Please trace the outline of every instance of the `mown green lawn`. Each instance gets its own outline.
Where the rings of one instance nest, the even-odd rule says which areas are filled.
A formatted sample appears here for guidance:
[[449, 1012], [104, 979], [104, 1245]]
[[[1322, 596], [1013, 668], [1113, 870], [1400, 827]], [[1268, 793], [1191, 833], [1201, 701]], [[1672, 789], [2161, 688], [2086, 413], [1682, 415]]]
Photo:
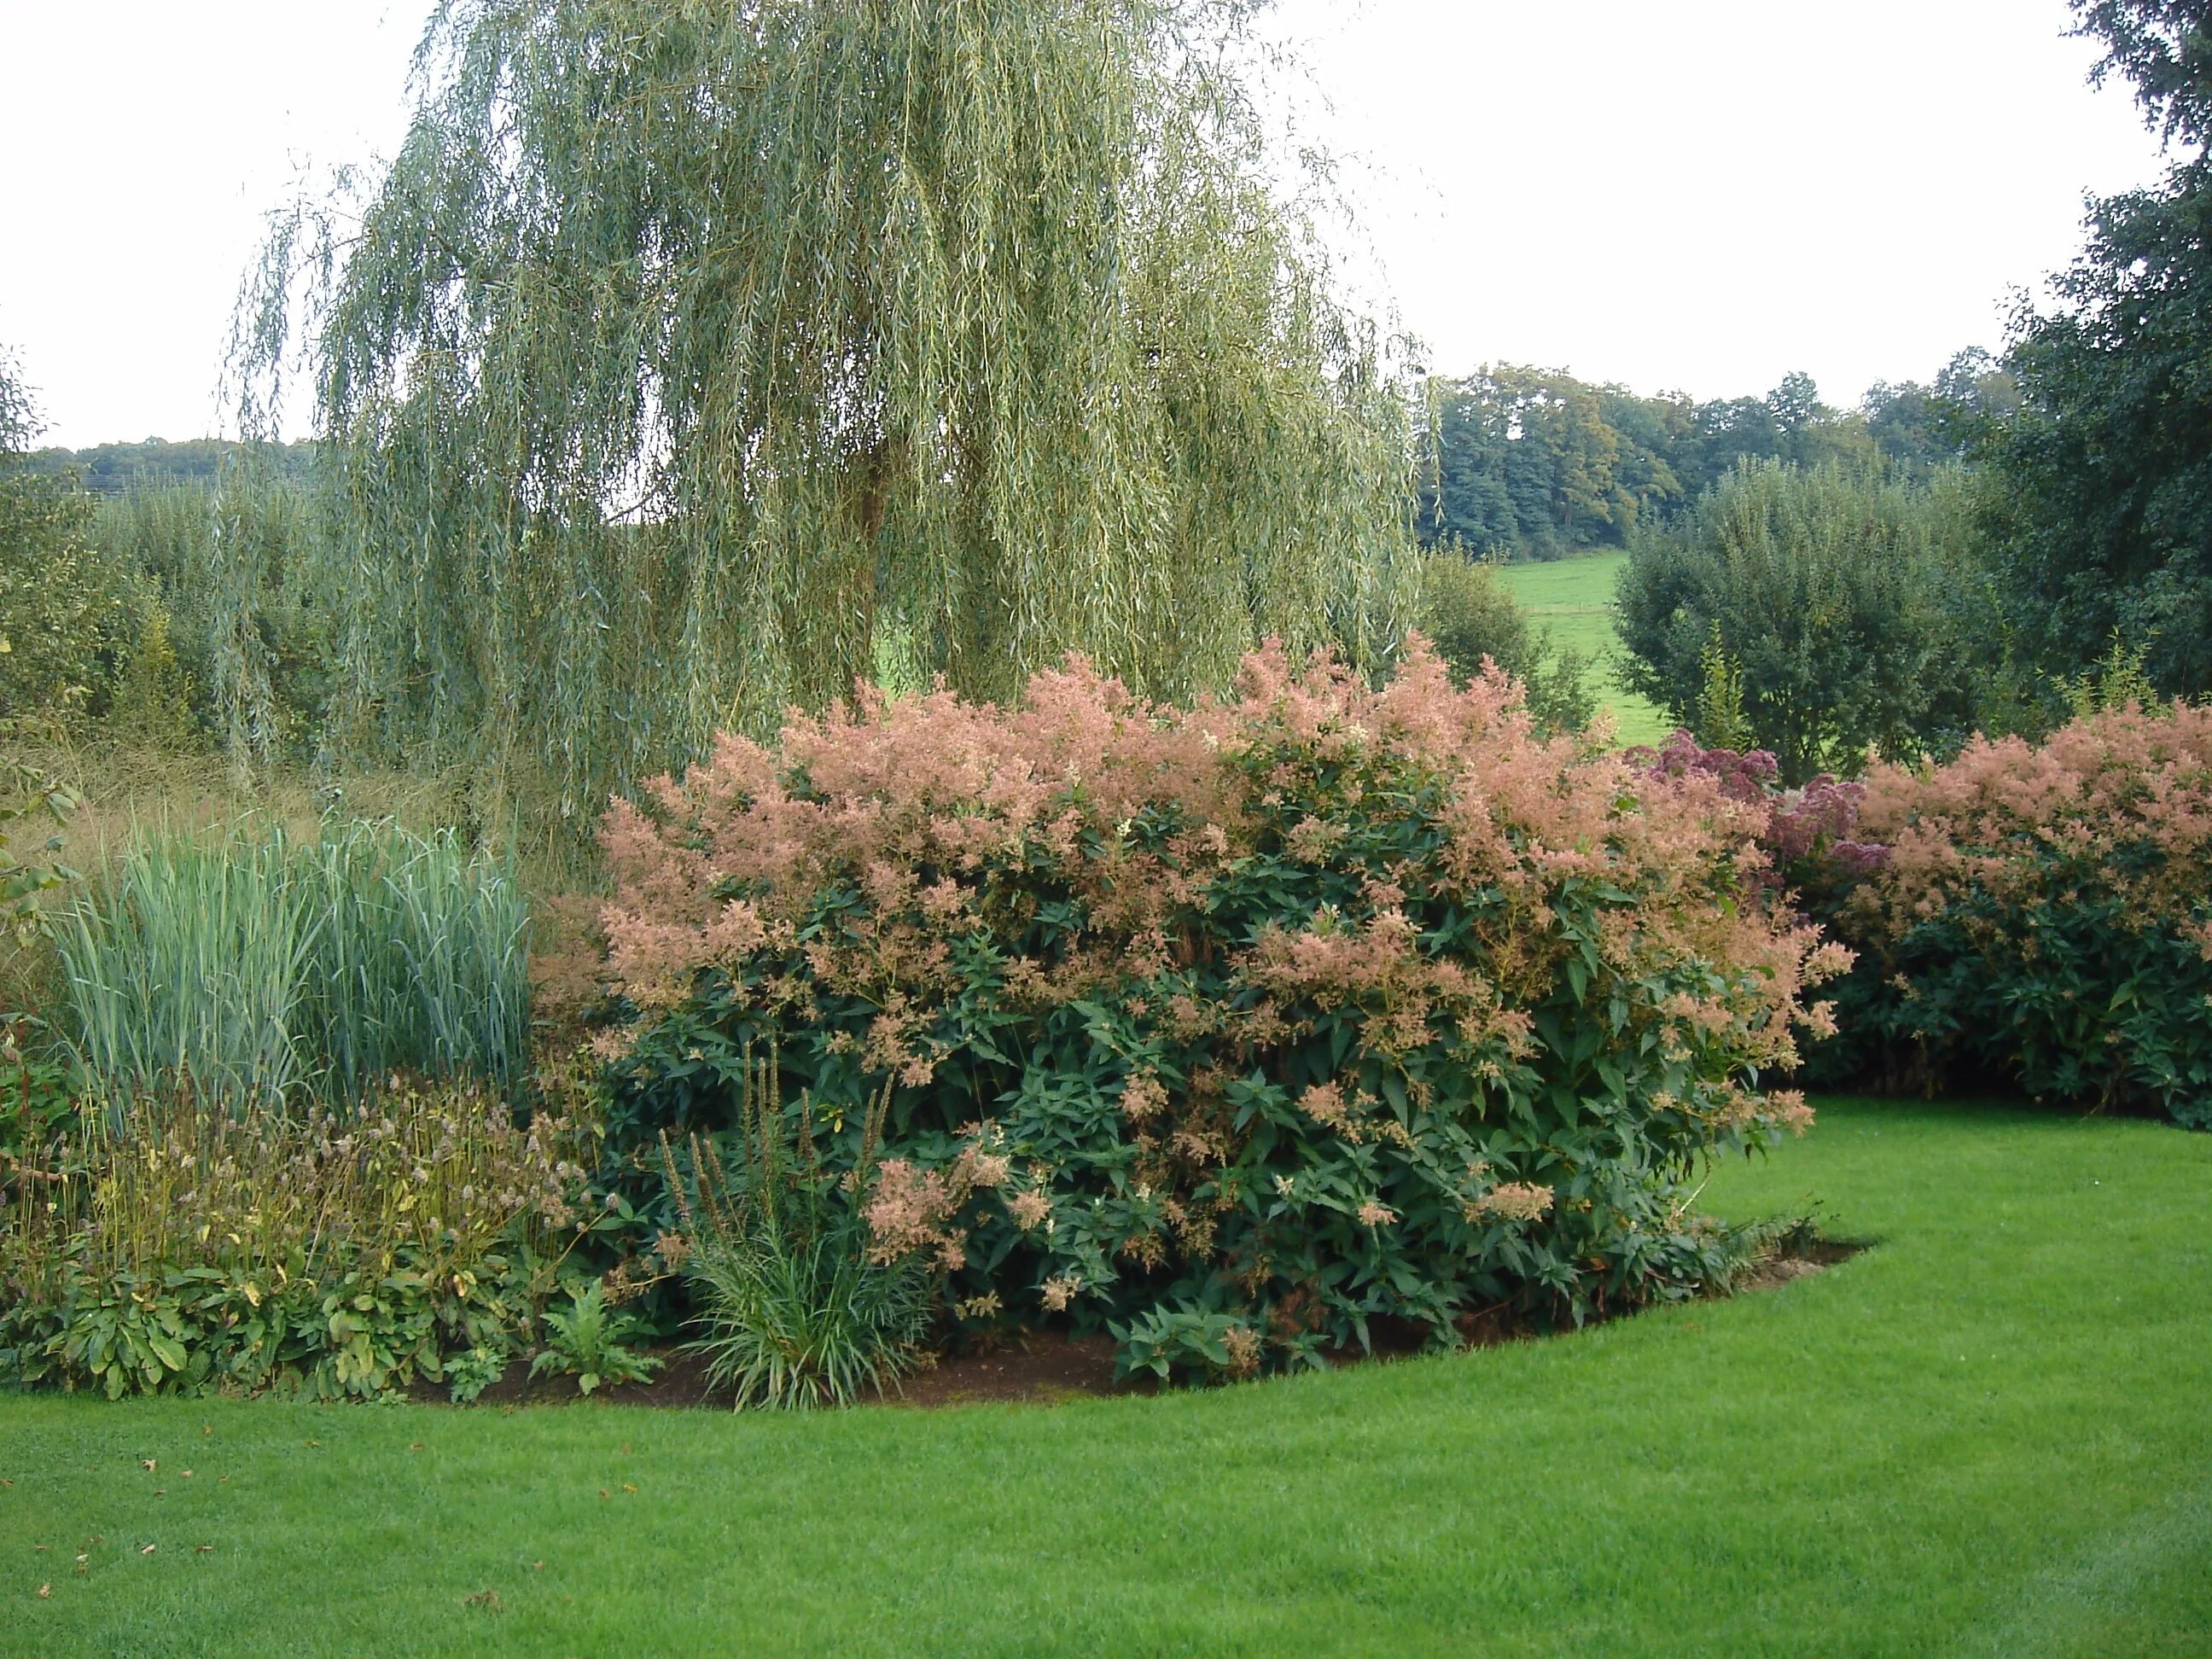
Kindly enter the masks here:
[[14, 1654], [1310, 1653], [2093, 1656], [2212, 1653], [2212, 1135], [1987, 1106], [1828, 1103], [1814, 1133], [1766, 1163], [1723, 1170], [1706, 1201], [1738, 1217], [1823, 1200], [1838, 1230], [1877, 1247], [1785, 1288], [1648, 1315], [1578, 1335], [1199, 1395], [929, 1413], [872, 1409], [808, 1419], [578, 1407], [498, 1411], [0, 1397], [0, 1650]]
[[1658, 744], [1673, 730], [1673, 723], [1658, 706], [1622, 687], [1617, 677], [1622, 654], [1613, 611], [1615, 582], [1627, 556], [1625, 552], [1585, 555], [1559, 561], [1510, 564], [1499, 568], [1499, 579], [1540, 628], [1548, 629], [1561, 644], [1585, 653], [1595, 659], [1595, 684], [1600, 706], [1612, 712], [1621, 744]]

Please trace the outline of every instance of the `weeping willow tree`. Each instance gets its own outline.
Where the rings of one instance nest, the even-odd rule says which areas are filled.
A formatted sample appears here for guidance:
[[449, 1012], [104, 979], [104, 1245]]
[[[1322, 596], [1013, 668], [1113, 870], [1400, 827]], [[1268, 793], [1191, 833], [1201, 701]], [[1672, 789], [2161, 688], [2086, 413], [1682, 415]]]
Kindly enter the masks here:
[[334, 500], [331, 547], [343, 582], [342, 693], [354, 738], [421, 765], [483, 764], [542, 777], [568, 814], [595, 815], [608, 790], [692, 753], [717, 726], [762, 730], [787, 708], [848, 695], [857, 678], [944, 676], [965, 693], [999, 696], [1073, 648], [1158, 696], [1185, 698], [1224, 683], [1241, 653], [1266, 634], [1380, 662], [1401, 635], [1412, 597], [1405, 404], [1383, 336], [1337, 301], [1314, 221], [1279, 185], [1250, 82], [1247, 0], [446, 0], [417, 52], [412, 129], [388, 169], [282, 216], [242, 310], [237, 362], [247, 425], [271, 421], [290, 378], [312, 385]]

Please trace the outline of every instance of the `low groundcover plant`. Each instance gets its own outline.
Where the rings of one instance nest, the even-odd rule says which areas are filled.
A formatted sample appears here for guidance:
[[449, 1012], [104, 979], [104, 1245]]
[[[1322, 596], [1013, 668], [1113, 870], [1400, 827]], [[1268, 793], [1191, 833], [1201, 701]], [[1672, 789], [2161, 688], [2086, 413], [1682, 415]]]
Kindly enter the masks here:
[[579, 1395], [588, 1395], [603, 1384], [619, 1385], [646, 1382], [661, 1367], [662, 1361], [635, 1351], [634, 1346], [644, 1334], [637, 1316], [608, 1307], [604, 1282], [594, 1280], [570, 1285], [568, 1307], [550, 1306], [544, 1313], [545, 1344], [532, 1361], [528, 1376], [533, 1379], [548, 1374], [575, 1378]]
[[[1298, 665], [1272, 647], [1245, 660], [1235, 699], [1185, 711], [1147, 704], [1080, 663], [1036, 677], [1010, 709], [934, 694], [792, 720], [775, 747], [725, 736], [708, 760], [608, 819], [610, 966], [635, 1018], [602, 1039], [613, 1083], [607, 1131], [645, 1179], [657, 1135], [732, 1128], [754, 1044], [774, 1045], [804, 1100], [800, 1126], [866, 1194], [864, 1212], [882, 1258], [931, 1258], [962, 1325], [1052, 1319], [1118, 1332], [1127, 1365], [1243, 1375], [1366, 1342], [1378, 1316], [1416, 1321], [1443, 1341], [1482, 1310], [1572, 1321], [1691, 1291], [1726, 1274], [1731, 1241], [1688, 1209], [1701, 1163], [1806, 1124], [1802, 1100], [1762, 1087], [1828, 1019], [1805, 992], [1849, 958], [1771, 902], [1756, 838], [1766, 816], [1703, 774], [1650, 771], [1573, 738], [1540, 739], [1511, 684], [1492, 672], [1460, 691], [1417, 639], [1387, 684], [1373, 686], [1324, 657]], [[882, 1147], [863, 1150], [869, 1101], [888, 1082]]]
[[582, 1172], [563, 1155], [565, 1126], [550, 1116], [522, 1129], [496, 1097], [472, 1086], [393, 1083], [344, 1117], [231, 1106], [183, 1090], [139, 1093], [124, 1107], [86, 1113], [82, 1136], [54, 1143], [40, 1157], [7, 1159], [0, 1192], [0, 1381], [101, 1389], [112, 1398], [128, 1393], [273, 1391], [320, 1398], [374, 1397], [441, 1377], [447, 1355], [474, 1352], [476, 1370], [510, 1351], [530, 1324], [550, 1268], [532, 1264], [532, 1232], [555, 1237], [572, 1223]]

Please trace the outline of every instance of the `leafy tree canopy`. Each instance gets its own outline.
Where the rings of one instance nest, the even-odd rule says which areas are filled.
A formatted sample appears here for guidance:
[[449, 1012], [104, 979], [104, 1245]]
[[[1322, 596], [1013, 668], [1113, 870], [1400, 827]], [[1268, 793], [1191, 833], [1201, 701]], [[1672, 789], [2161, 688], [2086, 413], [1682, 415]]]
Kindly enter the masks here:
[[[1429, 473], [1422, 479], [1416, 526], [1425, 544], [1457, 546], [1485, 556], [1543, 559], [1630, 543], [1639, 526], [1670, 523], [1746, 459], [1860, 470], [1897, 469], [1917, 478], [1955, 457], [1960, 440], [1942, 389], [1877, 385], [1860, 410], [1841, 410], [1825, 403], [1810, 376], [1792, 373], [1765, 396], [1698, 402], [1675, 393], [1645, 398], [1618, 385], [1583, 382], [1565, 373], [1499, 363], [1463, 378], [1431, 381], [1426, 431]], [[1944, 374], [1955, 378], [1978, 355], [1963, 353]]]
[[2020, 394], [2017, 379], [1984, 349], [1972, 348], [1957, 354], [1929, 386], [1913, 382], [1878, 382], [1867, 392], [1863, 406], [1872, 439], [1893, 469], [1909, 478], [1923, 483], [1934, 471], [1963, 459], [1978, 434], [1991, 422], [2010, 418], [2018, 410]]
[[[111, 442], [77, 450], [48, 447], [30, 453], [25, 463], [28, 469], [54, 476], [76, 476], [93, 494], [107, 496], [179, 484], [216, 483], [227, 463], [242, 457], [246, 447], [211, 437], [175, 442], [151, 436], [139, 442]], [[254, 458], [259, 465], [279, 477], [304, 478], [312, 465], [312, 443], [257, 445]]]
[[2018, 414], [1988, 427], [1975, 448], [2003, 480], [1990, 495], [1990, 537], [2025, 647], [2050, 675], [2079, 671], [2104, 653], [2116, 633], [2146, 649], [2148, 672], [2161, 691], [2192, 695], [2212, 690], [2212, 169], [2203, 151], [2212, 133], [2212, 4], [2206, 0], [2075, 0], [2081, 33], [2104, 40], [2108, 51], [2099, 73], [2128, 76], [2149, 119], [2181, 153], [2161, 185], [2094, 203], [2084, 253], [2055, 284], [2061, 304], [2048, 313], [2025, 307], [2016, 317], [2008, 366], [2021, 385]]
[[1257, 637], [1337, 643], [1371, 665], [1401, 636], [1412, 595], [1405, 410], [1378, 331], [1333, 301], [1328, 262], [1306, 216], [1285, 198], [1248, 82], [1242, 0], [447, 0], [420, 48], [413, 127], [388, 171], [280, 219], [240, 343], [243, 410], [265, 424], [295, 359], [312, 385], [343, 507], [344, 703], [354, 734], [431, 763], [465, 757], [549, 775], [566, 811], [594, 817], [609, 788], [696, 752], [716, 726], [770, 729], [787, 704], [821, 705], [866, 678], [943, 674], [969, 694], [1008, 696], [1030, 671], [1077, 648], [1156, 696], [1221, 686]]
[[1521, 605], [1498, 579], [1494, 568], [1449, 550], [1428, 552], [1422, 558], [1419, 625], [1445, 664], [1455, 684], [1465, 686], [1481, 674], [1487, 661], [1522, 684], [1530, 712], [1546, 730], [1581, 730], [1596, 714], [1596, 699], [1589, 684], [1592, 665], [1585, 655], [1557, 644], [1547, 630], [1534, 630]]
[[1962, 585], [1956, 571], [1964, 517], [1954, 478], [1933, 492], [1829, 467], [1808, 470], [1777, 461], [1747, 461], [1700, 499], [1677, 530], [1640, 537], [1620, 577], [1617, 599], [1627, 684], [1665, 707], [1683, 726], [1713, 725], [1716, 680], [1729, 681], [1731, 713], [1758, 745], [1774, 751], [1786, 782], [1801, 783], [1823, 770], [1855, 772], [1869, 749], [1893, 757], [1957, 744], [1972, 725], [1972, 652], [1949, 602]]
[[94, 503], [72, 477], [46, 474], [28, 465], [30, 446], [41, 428], [35, 400], [12, 356], [0, 349], [0, 728], [26, 720], [62, 719], [82, 711], [100, 687], [126, 626], [126, 586], [87, 544]]
[[2079, 20], [2075, 33], [2104, 42], [2107, 54], [2092, 75], [2099, 83], [2116, 71], [2134, 82], [2138, 103], [2167, 141], [2203, 149], [2212, 141], [2212, 9], [2202, 0], [2069, 0]]

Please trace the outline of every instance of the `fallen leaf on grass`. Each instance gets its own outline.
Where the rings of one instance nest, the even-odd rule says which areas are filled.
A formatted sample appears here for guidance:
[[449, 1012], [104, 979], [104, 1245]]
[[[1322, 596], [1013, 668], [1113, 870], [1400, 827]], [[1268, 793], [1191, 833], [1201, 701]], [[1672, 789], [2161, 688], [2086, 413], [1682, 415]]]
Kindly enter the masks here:
[[151, 1458], [142, 1460], [142, 1468], [150, 1474], [155, 1472], [157, 1466], [157, 1460]]
[[194, 1553], [198, 1554], [203, 1554], [213, 1553], [215, 1547], [210, 1544], [195, 1547]]
[[0, 1489], [9, 1489], [12, 1490], [15, 1483], [13, 1480], [0, 1479]]
[[193, 1471], [188, 1469], [181, 1471], [181, 1478], [185, 1479], [190, 1479], [193, 1477]]
[[204, 1436], [211, 1436], [213, 1430], [211, 1424], [204, 1424], [202, 1431]]
[[166, 1496], [166, 1489], [156, 1488], [152, 1495], [158, 1497]]
[[410, 1443], [408, 1449], [410, 1453], [419, 1453], [425, 1449], [424, 1443], [417, 1442]]
[[483, 1591], [464, 1597], [464, 1605], [483, 1607], [490, 1611], [496, 1612], [503, 1610], [503, 1605], [495, 1589], [488, 1587]]
[[40, 1599], [50, 1599], [52, 1591], [50, 1583], [42, 1583], [36, 1593]]
[[158, 1547], [156, 1543], [149, 1543], [142, 1547], [139, 1553], [142, 1556], [148, 1556], [155, 1553]]
[[532, 1571], [543, 1571], [544, 1565], [543, 1559], [532, 1563]]
[[319, 1438], [310, 1437], [302, 1442], [303, 1448], [311, 1449], [319, 1449], [322, 1444]]

